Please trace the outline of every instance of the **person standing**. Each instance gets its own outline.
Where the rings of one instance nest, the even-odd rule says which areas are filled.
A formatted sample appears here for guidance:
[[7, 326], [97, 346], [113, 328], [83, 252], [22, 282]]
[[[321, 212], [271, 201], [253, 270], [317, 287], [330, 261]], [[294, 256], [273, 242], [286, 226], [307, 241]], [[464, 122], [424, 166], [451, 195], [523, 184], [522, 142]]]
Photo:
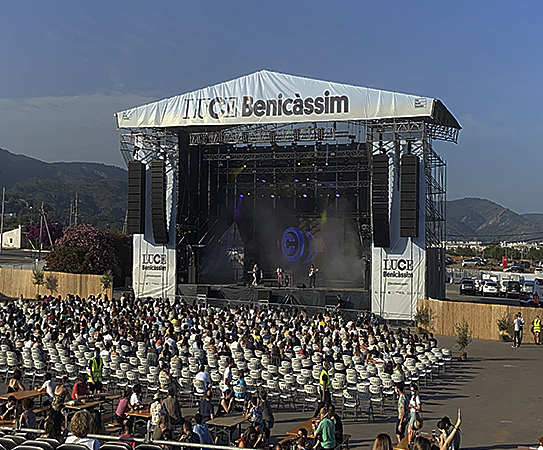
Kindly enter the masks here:
[[309, 270], [309, 275], [308, 273], [309, 279], [309, 285], [311, 288], [315, 288], [316, 286], [316, 279], [318, 270], [319, 269], [315, 268], [314, 264], [311, 264]]
[[312, 447], [316, 450], [319, 446], [320, 449], [329, 450], [334, 449], [336, 445], [335, 434], [335, 425], [330, 416], [330, 412], [323, 408], [320, 414], [321, 419], [317, 428], [315, 431], [316, 439], [316, 443], [314, 447]]
[[332, 389], [331, 380], [328, 371], [330, 364], [329, 360], [325, 360], [323, 364], [323, 368], [320, 375], [319, 380], [319, 384], [321, 396], [321, 400], [317, 407], [317, 411], [315, 411], [314, 417], [317, 417], [319, 412], [321, 408], [326, 408], [327, 411], [331, 404], [331, 387]]
[[205, 398], [200, 402], [198, 411], [202, 417], [202, 423], [206, 423], [214, 418], [214, 406], [212, 403], [212, 394], [210, 390], [208, 390], [205, 395]]
[[258, 280], [258, 266], [256, 262], [253, 266], [252, 273], [253, 280], [252, 281], [252, 286], [257, 286]]
[[398, 419], [396, 425], [396, 438], [399, 443], [405, 436], [405, 432], [409, 417], [407, 413], [407, 406], [408, 404], [407, 397], [404, 392], [404, 382], [400, 383], [396, 383], [395, 388], [398, 399]]
[[94, 351], [94, 356], [90, 359], [89, 366], [89, 377], [88, 381], [90, 390], [95, 394], [102, 390], [102, 378], [103, 364], [103, 360], [100, 355], [100, 350], [97, 346]]
[[411, 396], [409, 402], [409, 410], [410, 414], [408, 428], [408, 442], [410, 445], [415, 437], [416, 431], [416, 426], [415, 424], [416, 420], [422, 417], [422, 410], [421, 403], [419, 395], [418, 386], [412, 383], [411, 388]]
[[540, 341], [541, 323], [540, 317], [537, 315], [535, 319], [532, 322], [532, 329], [534, 336], [534, 341], [536, 345], [540, 345]]
[[512, 347], [513, 348], [519, 348], [521, 345], [522, 341], [523, 327], [525, 321], [522, 315], [519, 311], [513, 322], [514, 328], [514, 343]]

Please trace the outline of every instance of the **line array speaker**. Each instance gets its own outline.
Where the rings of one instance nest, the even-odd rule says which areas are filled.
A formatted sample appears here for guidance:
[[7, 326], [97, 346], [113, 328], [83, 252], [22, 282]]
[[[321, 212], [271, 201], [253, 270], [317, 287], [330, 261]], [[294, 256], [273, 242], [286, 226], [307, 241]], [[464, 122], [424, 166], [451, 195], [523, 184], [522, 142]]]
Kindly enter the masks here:
[[379, 154], [373, 156], [372, 187], [372, 217], [373, 239], [375, 247], [390, 247], [389, 214], [389, 163], [387, 154]]
[[128, 166], [128, 198], [127, 221], [127, 234], [143, 234], [145, 227], [145, 166], [139, 161], [131, 161]]
[[404, 154], [401, 158], [400, 181], [400, 236], [403, 237], [418, 237], [418, 209], [419, 204], [418, 199], [419, 193], [418, 189], [419, 167], [419, 158], [413, 154]]
[[154, 240], [158, 244], [167, 244], [169, 240], [166, 217], [166, 208], [165, 175], [165, 162], [157, 160], [151, 162], [151, 208]]

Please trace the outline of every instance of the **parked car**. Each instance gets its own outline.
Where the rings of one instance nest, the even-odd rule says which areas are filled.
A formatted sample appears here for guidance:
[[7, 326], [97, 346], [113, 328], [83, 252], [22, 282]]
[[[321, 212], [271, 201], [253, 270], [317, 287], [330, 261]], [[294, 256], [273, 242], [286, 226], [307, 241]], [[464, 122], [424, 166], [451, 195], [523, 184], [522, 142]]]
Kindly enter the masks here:
[[485, 266], [483, 265], [485, 265], [483, 261], [482, 262], [480, 258], [471, 258], [467, 259], [464, 259], [462, 263], [462, 267]]
[[460, 283], [460, 289], [459, 291], [460, 295], [465, 294], [475, 295], [476, 291], [475, 283], [473, 279], [469, 278], [463, 278]]
[[446, 265], [450, 265], [454, 264], [454, 260], [451, 257], [447, 256], [445, 258], [445, 263]]
[[506, 297], [509, 298], [519, 298], [521, 289], [519, 281], [514, 281], [510, 280], [507, 284], [506, 293]]
[[517, 263], [502, 270], [505, 272], [520, 273], [524, 273], [525, 270], [523, 266]]
[[529, 261], [521, 261], [517, 262], [517, 265], [521, 266], [525, 270], [530, 268], [531, 265]]
[[499, 293], [499, 287], [497, 283], [495, 281], [491, 280], [485, 280], [483, 283], [481, 292], [483, 297], [490, 296], [492, 296], [497, 297]]
[[499, 284], [499, 293], [500, 297], [506, 297], [507, 291], [507, 285], [509, 280], [501, 280]]

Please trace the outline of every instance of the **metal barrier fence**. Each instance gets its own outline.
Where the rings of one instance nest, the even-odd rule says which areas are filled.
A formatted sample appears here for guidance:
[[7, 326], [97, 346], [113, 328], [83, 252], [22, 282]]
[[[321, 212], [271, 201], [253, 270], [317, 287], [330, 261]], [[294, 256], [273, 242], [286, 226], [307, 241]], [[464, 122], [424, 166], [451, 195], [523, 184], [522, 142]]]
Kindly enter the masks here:
[[[93, 434], [88, 434], [87, 437], [94, 438], [105, 441], [111, 441], [132, 442], [148, 444], [165, 445], [173, 447], [201, 448], [205, 448], [217, 450], [232, 450], [232, 446], [215, 445], [213, 444], [188, 443], [176, 441], [154, 440], [150, 438], [133, 438], [105, 435]], [[40, 429], [24, 428], [0, 426], [0, 430], [4, 431], [40, 434], [44, 434], [46, 432]]]
[[196, 302], [196, 303], [204, 306], [223, 307], [229, 307], [233, 305], [249, 306], [258, 309], [272, 307], [276, 308], [287, 307], [303, 310], [310, 315], [314, 315], [325, 311], [329, 312], [336, 311], [346, 318], [353, 319], [357, 317], [361, 314], [369, 314], [371, 311], [365, 310], [342, 308], [337, 309], [333, 306], [328, 306], [306, 305], [298, 303], [296, 299], [292, 296], [287, 296], [285, 301], [282, 303], [258, 300], [239, 300], [215, 298], [200, 296], [181, 295], [180, 298], [188, 303]]

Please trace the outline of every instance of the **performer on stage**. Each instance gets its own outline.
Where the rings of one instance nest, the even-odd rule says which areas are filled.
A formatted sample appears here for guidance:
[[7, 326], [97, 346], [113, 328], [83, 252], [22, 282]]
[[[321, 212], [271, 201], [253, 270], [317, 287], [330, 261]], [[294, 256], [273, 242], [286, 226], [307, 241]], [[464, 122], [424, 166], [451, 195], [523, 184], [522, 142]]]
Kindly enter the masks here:
[[315, 268], [314, 264], [311, 264], [310, 267], [308, 277], [309, 275], [309, 287], [315, 288], [316, 286], [316, 275], [319, 269]]
[[257, 263], [255, 263], [252, 270], [253, 281], [252, 282], [252, 286], [257, 286], [258, 279], [258, 275], [259, 271]]
[[277, 279], [279, 287], [281, 287], [284, 285], [283, 278], [283, 269], [280, 267], [278, 267], [276, 271], [277, 273]]

